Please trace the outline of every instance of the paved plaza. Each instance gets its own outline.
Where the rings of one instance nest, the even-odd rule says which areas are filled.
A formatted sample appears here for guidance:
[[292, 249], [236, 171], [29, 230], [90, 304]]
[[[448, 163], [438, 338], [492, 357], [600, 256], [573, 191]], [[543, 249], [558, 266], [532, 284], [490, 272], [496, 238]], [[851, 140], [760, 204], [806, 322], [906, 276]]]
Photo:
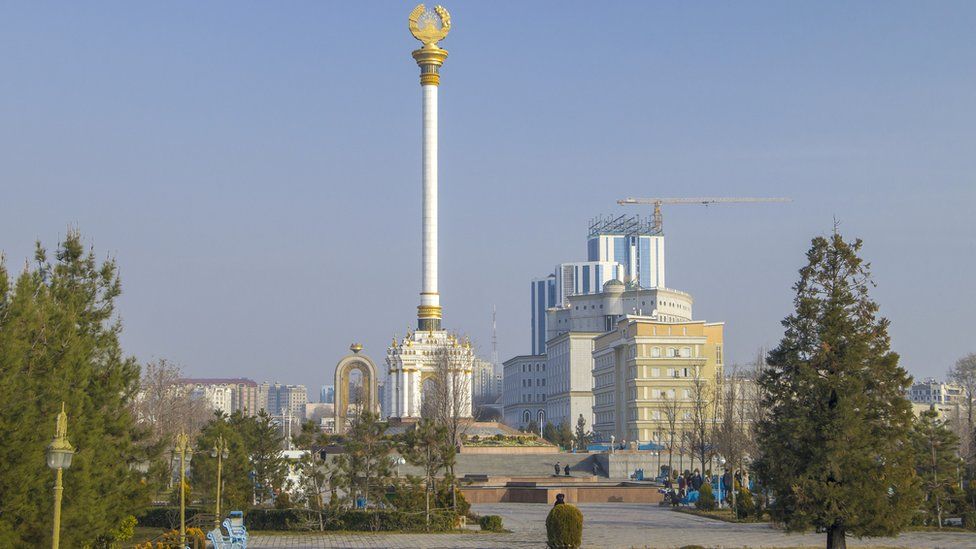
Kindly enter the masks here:
[[[822, 547], [825, 543], [825, 534], [788, 534], [764, 524], [734, 524], [677, 512], [654, 505], [613, 503], [579, 505], [584, 515], [584, 548], [671, 548], [694, 544], [710, 547]], [[549, 510], [548, 505], [508, 503], [473, 505], [478, 514], [496, 514], [503, 517], [505, 527], [513, 533], [493, 534], [476, 532], [460, 534], [383, 534], [361, 533], [290, 535], [255, 535], [248, 546], [255, 548], [410, 548], [437, 549], [446, 548], [545, 548], [545, 517]], [[853, 546], [971, 549], [976, 546], [976, 534], [953, 532], [910, 532], [895, 538], [848, 539], [848, 545]]]

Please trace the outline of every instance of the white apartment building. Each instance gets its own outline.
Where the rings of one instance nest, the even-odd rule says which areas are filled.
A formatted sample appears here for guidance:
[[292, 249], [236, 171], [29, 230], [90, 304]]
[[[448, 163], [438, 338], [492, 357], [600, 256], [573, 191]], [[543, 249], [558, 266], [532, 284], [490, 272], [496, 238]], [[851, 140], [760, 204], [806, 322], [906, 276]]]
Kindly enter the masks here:
[[556, 425], [565, 422], [573, 429], [581, 413], [587, 423], [588, 429], [593, 425], [593, 383], [592, 379], [593, 357], [593, 340], [603, 332], [565, 332], [548, 341], [545, 367], [547, 396], [545, 403], [547, 421]]
[[503, 393], [504, 411], [504, 423], [512, 427], [523, 429], [533, 420], [542, 426], [546, 419], [546, 355], [520, 355], [503, 362], [504, 372], [504, 389]]
[[233, 412], [234, 396], [233, 388], [223, 385], [195, 385], [192, 390], [191, 394], [193, 398], [200, 398], [205, 400], [212, 409], [229, 415]]
[[933, 378], [927, 378], [915, 383], [908, 390], [908, 398], [911, 402], [921, 404], [935, 404], [939, 405], [960, 403], [964, 400], [965, 392], [961, 386], [956, 384], [938, 381]]
[[615, 279], [605, 283], [602, 293], [570, 296], [565, 306], [549, 309], [547, 321], [547, 341], [567, 332], [595, 332], [602, 333], [615, 329], [618, 320], [627, 315], [652, 317], [661, 322], [683, 322], [692, 320], [693, 297], [685, 292], [665, 288], [643, 289], [632, 286], [628, 287]]

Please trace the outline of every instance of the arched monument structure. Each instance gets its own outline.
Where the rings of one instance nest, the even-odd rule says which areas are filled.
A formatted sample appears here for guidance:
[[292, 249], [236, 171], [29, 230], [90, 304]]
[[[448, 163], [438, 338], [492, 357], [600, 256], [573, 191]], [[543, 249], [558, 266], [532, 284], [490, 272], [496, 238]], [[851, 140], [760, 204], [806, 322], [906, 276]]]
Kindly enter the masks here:
[[338, 363], [335, 370], [335, 401], [334, 405], [335, 429], [338, 434], [345, 432], [347, 425], [347, 413], [352, 397], [349, 387], [350, 375], [355, 369], [361, 373], [363, 393], [361, 405], [373, 413], [379, 415], [381, 411], [380, 403], [378, 397], [378, 370], [373, 361], [367, 356], [359, 353], [363, 350], [362, 344], [354, 343], [350, 347], [352, 354], [343, 357]]

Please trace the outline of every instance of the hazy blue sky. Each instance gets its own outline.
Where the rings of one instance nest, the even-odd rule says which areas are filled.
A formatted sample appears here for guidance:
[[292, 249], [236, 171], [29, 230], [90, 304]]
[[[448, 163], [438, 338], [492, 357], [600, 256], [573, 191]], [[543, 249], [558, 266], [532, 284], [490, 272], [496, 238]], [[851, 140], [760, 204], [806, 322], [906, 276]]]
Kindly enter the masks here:
[[[586, 221], [596, 214], [649, 212], [614, 205], [623, 196], [790, 196], [791, 205], [674, 206], [665, 210], [668, 285], [694, 294], [696, 317], [726, 323], [727, 361], [751, 361], [758, 346], [776, 344], [810, 237], [828, 232], [836, 215], [844, 235], [861, 237], [878, 286], [872, 293], [892, 322], [893, 346], [915, 376], [941, 376], [957, 357], [976, 350], [974, 323], [976, 254], [976, 2], [730, 2], [614, 3], [450, 1], [453, 24], [441, 88], [441, 289], [446, 326], [467, 332], [489, 353], [491, 306], [497, 304], [500, 358], [529, 352], [529, 279], [549, 272], [557, 262], [585, 259]], [[420, 277], [420, 88], [406, 21], [411, 2], [320, 2], [6, 2], [0, 10], [0, 245], [16, 272], [38, 238], [52, 248], [69, 226], [79, 227], [101, 256], [114, 255], [121, 265], [126, 350], [142, 359], [167, 356], [198, 376], [241, 376], [309, 385], [313, 400], [351, 341], [362, 341], [368, 354], [381, 363], [391, 336], [414, 324]]]

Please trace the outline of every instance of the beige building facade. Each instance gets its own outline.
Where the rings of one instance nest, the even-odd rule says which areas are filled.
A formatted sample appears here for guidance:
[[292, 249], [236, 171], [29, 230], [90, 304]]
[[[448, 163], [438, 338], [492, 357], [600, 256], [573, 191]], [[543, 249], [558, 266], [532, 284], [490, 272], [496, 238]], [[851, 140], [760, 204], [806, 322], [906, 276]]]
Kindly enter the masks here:
[[717, 394], [723, 375], [723, 339], [724, 323], [708, 323], [704, 321], [665, 322], [654, 317], [627, 315], [618, 322], [615, 329], [595, 338], [593, 354], [593, 392], [594, 432], [604, 441], [613, 436], [617, 442], [665, 442], [671, 429], [668, 419], [669, 401], [676, 413], [676, 432], [691, 431], [696, 397], [702, 387], [711, 395]]

